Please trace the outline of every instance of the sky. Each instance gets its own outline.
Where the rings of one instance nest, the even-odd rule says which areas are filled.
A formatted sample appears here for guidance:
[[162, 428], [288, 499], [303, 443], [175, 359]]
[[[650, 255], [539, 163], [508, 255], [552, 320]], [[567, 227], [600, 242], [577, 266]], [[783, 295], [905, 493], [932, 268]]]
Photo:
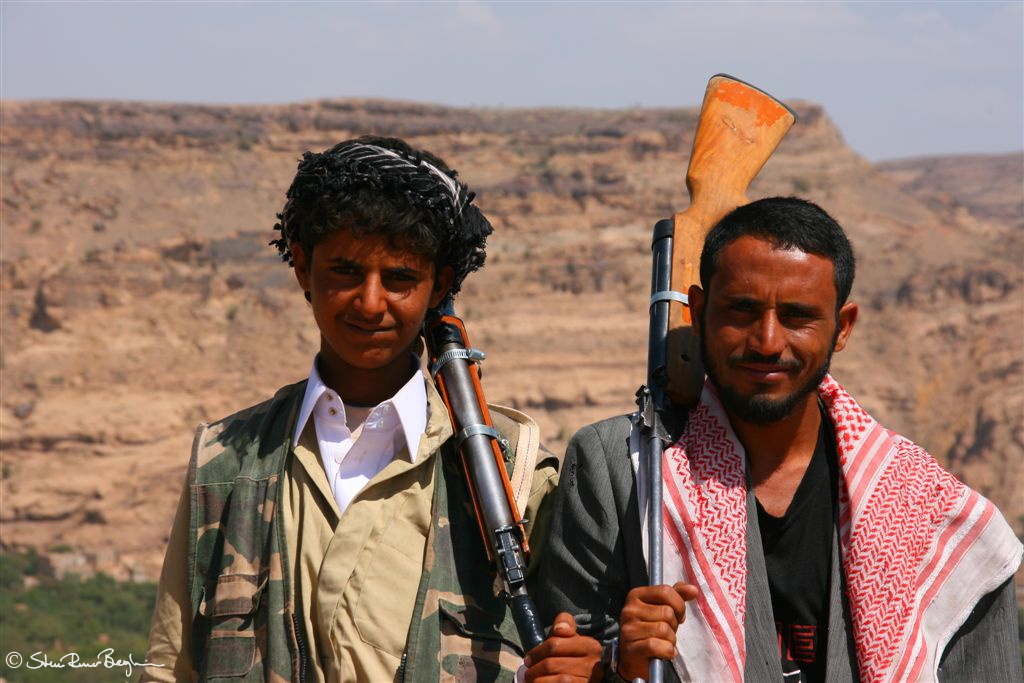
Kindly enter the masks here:
[[481, 2], [57, 2], [0, 0], [0, 96], [4, 99], [105, 99], [205, 103], [281, 103], [340, 97], [372, 97], [468, 106], [513, 107], [554, 106], [614, 108], [698, 106], [709, 76], [723, 71], [785, 99], [809, 100], [823, 105], [854, 149], [871, 160], [931, 155], [1006, 152], [1024, 149], [1024, 2]]

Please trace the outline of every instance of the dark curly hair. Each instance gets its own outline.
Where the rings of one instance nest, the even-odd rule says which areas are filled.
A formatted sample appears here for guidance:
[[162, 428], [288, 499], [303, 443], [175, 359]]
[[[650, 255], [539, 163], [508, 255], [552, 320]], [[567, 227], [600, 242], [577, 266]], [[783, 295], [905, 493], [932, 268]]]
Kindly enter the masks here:
[[450, 295], [457, 293], [465, 276], [483, 266], [485, 259], [486, 238], [493, 231], [490, 223], [472, 202], [475, 196], [444, 161], [429, 152], [414, 149], [400, 138], [365, 136], [340, 143], [321, 153], [304, 152], [275, 228], [282, 236], [269, 243], [276, 246], [283, 260], [293, 265], [291, 245], [298, 243], [308, 255], [324, 236], [340, 229], [351, 229], [356, 235], [375, 234], [385, 235], [392, 247], [411, 251], [430, 257], [438, 269], [449, 266], [455, 271]]

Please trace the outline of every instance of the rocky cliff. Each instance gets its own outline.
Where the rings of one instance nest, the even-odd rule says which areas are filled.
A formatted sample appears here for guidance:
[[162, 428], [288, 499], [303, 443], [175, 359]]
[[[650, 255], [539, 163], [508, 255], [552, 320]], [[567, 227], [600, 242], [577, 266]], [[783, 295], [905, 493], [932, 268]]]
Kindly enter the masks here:
[[[1, 547], [72, 551], [54, 565], [140, 578], [157, 574], [195, 425], [260, 400], [279, 385], [305, 377], [319, 338], [290, 272], [267, 243], [299, 155], [369, 131], [401, 136], [446, 158], [478, 194], [478, 203], [495, 225], [486, 268], [469, 279], [458, 304], [475, 345], [488, 351], [484, 384], [491, 401], [517, 406], [539, 418], [547, 444], [557, 451], [581, 424], [630, 409], [645, 368], [650, 229], [655, 221], [687, 206], [683, 177], [697, 118], [697, 109], [571, 110], [460, 109], [396, 102], [337, 100], [281, 106], [231, 107], [83, 102], [3, 102], [0, 132], [0, 293]], [[916, 440], [1000, 505], [1013, 521], [1024, 513], [1024, 273], [1024, 156], [909, 160], [872, 165], [849, 150], [821, 106], [793, 101], [800, 120], [754, 184], [750, 197], [795, 193], [823, 204], [851, 233], [860, 263], [854, 293], [863, 310], [851, 347], [835, 358], [834, 373], [881, 421]]]

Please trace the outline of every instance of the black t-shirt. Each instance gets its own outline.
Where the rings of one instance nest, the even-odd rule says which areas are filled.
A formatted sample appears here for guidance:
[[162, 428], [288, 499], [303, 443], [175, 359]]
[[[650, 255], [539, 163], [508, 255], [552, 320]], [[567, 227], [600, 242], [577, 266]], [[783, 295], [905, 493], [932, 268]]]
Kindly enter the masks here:
[[832, 538], [836, 517], [835, 497], [837, 476], [835, 449], [828, 418], [824, 415], [816, 449], [786, 513], [780, 518], [769, 515], [758, 502], [757, 511], [785, 683], [808, 683], [825, 681]]

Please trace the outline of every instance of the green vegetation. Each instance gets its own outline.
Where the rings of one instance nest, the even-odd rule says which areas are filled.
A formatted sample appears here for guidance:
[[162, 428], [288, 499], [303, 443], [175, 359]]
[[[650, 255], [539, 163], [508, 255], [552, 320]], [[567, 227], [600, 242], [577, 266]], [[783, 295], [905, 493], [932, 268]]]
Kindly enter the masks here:
[[[0, 679], [14, 683], [18, 681], [80, 683], [138, 679], [140, 669], [134, 668], [126, 679], [126, 666], [64, 668], [38, 667], [44, 655], [49, 662], [59, 663], [64, 655], [77, 654], [80, 665], [95, 663], [100, 653], [109, 648], [113, 659], [144, 661], [147, 635], [156, 589], [153, 583], [122, 583], [102, 574], [84, 580], [72, 575], [60, 581], [40, 575], [38, 556], [31, 552], [0, 554], [0, 656]], [[19, 653], [24, 660], [19, 667], [12, 667], [7, 653]]]

